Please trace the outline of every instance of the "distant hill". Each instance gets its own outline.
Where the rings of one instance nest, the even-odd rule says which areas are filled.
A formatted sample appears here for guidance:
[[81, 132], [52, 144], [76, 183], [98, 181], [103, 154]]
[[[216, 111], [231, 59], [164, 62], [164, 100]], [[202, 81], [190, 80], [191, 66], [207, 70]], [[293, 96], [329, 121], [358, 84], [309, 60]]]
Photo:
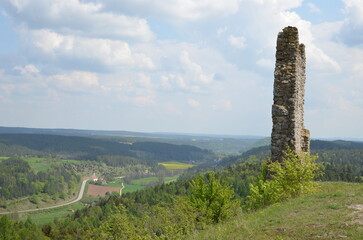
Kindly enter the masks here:
[[[339, 140], [331, 141], [315, 140], [311, 140], [311, 154], [319, 154], [318, 162], [328, 162], [336, 164], [351, 164], [358, 165], [363, 167], [363, 142], [347, 141]], [[220, 166], [227, 166], [234, 163], [248, 160], [253, 162], [265, 160], [270, 156], [270, 145], [264, 145], [266, 146], [261, 146], [250, 149], [243, 153], [239, 155], [230, 157], [224, 159], [217, 164]]]
[[100, 156], [108, 155], [133, 157], [150, 161], [158, 162], [163, 161], [199, 162], [214, 160], [215, 156], [212, 152], [193, 146], [151, 142], [137, 142], [133, 143], [123, 142], [118, 142], [109, 140], [86, 137], [74, 136], [66, 136], [43, 134], [0, 134], [0, 152], [4, 155], [41, 154], [54, 154], [69, 157], [76, 159], [95, 160]]
[[[311, 140], [311, 150], [312, 152], [316, 151], [327, 150], [363, 150], [363, 142], [347, 141], [339, 140], [331, 141], [315, 140]], [[264, 152], [269, 152], [270, 150], [270, 145], [264, 145], [266, 146], [261, 146], [254, 148], [251, 149], [242, 154], [241, 157], [247, 158], [252, 155], [256, 155], [260, 154]]]
[[258, 136], [230, 135], [200, 134], [161, 133], [148, 133], [125, 131], [113, 131], [91, 130], [65, 129], [45, 129], [33, 128], [11, 127], [0, 127], [0, 134], [44, 134], [51, 135], [74, 136], [90, 137], [94, 138], [111, 140], [118, 142], [158, 142], [182, 145], [191, 145], [196, 147], [226, 154], [237, 154], [245, 151], [250, 148], [257, 141], [263, 138]]

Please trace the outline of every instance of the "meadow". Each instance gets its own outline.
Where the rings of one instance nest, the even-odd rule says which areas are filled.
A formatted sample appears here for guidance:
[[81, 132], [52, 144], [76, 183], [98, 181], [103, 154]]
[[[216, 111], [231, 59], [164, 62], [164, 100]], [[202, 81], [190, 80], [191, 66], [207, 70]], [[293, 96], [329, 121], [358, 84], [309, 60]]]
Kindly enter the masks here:
[[122, 193], [134, 192], [135, 191], [141, 190], [145, 188], [146, 187], [141, 185], [135, 184], [125, 184], [122, 179], [117, 179], [117, 181], [110, 183], [109, 183], [103, 186], [112, 187], [124, 187], [124, 190], [123, 188]]
[[85, 206], [80, 202], [78, 202], [73, 204], [57, 208], [46, 210], [42, 210], [42, 211], [23, 214], [21, 214], [20, 219], [21, 220], [25, 221], [28, 217], [35, 223], [39, 225], [41, 225], [52, 222], [55, 219], [67, 216], [73, 214], [71, 210], [77, 210], [82, 208]]
[[[77, 160], [73, 160], [65, 159], [61, 160], [49, 158], [42, 158], [32, 157], [30, 158], [24, 158], [24, 160], [28, 162], [31, 168], [38, 172], [39, 171], [47, 171], [52, 165], [52, 163], [57, 163], [61, 162], [66, 163], [77, 163], [81, 162]], [[2, 157], [4, 156], [0, 157], [0, 161], [6, 159], [10, 158], [8, 157]]]
[[175, 161], [170, 161], [166, 162], [162, 162], [157, 164], [164, 166], [166, 169], [171, 170], [183, 170], [196, 166], [196, 165], [191, 164], [187, 164]]
[[221, 224], [211, 226], [200, 232], [187, 238], [191, 240], [202, 239], [254, 239], [258, 240], [273, 239], [286, 240], [309, 239], [350, 239], [361, 240], [363, 235], [363, 183], [330, 182], [320, 182], [320, 191], [315, 194], [299, 197], [286, 202], [278, 203], [251, 213], [242, 213], [232, 219]]

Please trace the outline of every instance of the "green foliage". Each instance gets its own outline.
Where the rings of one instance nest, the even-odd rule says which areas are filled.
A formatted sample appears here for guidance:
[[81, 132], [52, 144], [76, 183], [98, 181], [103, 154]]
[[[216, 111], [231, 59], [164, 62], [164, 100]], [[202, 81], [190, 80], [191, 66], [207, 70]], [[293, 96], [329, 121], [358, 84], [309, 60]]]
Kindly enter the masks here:
[[100, 227], [92, 231], [89, 239], [101, 239], [120, 240], [135, 239], [136, 235], [136, 229], [134, 225], [130, 223], [129, 217], [126, 213], [126, 208], [120, 204], [118, 212], [110, 216], [102, 223]]
[[[30, 167], [29, 163], [21, 158], [15, 157], [11, 157], [0, 162], [0, 199], [6, 200], [43, 193], [53, 195], [67, 189], [69, 184], [78, 180], [78, 176], [72, 171], [66, 170], [62, 164], [52, 164], [49, 170], [45, 172], [41, 171], [36, 172]], [[34, 203], [38, 203], [39, 199], [36, 196], [29, 200]]]
[[[256, 185], [251, 184], [250, 189], [251, 192], [247, 199], [246, 208], [249, 209], [255, 209], [272, 204], [273, 203], [282, 201], [302, 195], [315, 192], [317, 188], [317, 184], [313, 180], [316, 176], [320, 174], [319, 170], [319, 166], [315, 161], [318, 157], [307, 154], [297, 154], [293, 151], [289, 149], [284, 154], [282, 162], [273, 162], [269, 161], [267, 165], [263, 165], [262, 169], [262, 173], [258, 182]], [[271, 179], [266, 179], [267, 173], [269, 173]]]
[[35, 225], [30, 219], [28, 219], [24, 222], [16, 222], [12, 220], [9, 219], [7, 215], [5, 215], [0, 218], [0, 240], [44, 240], [49, 238], [45, 237], [40, 228]]
[[198, 176], [196, 179], [191, 182], [191, 189], [192, 193], [190, 199], [191, 204], [197, 209], [200, 214], [199, 220], [217, 223], [228, 218], [233, 215], [240, 203], [236, 200], [232, 200], [234, 193], [233, 189], [225, 184], [221, 183], [219, 179], [216, 179], [214, 171], [206, 175], [206, 177], [202, 176]]

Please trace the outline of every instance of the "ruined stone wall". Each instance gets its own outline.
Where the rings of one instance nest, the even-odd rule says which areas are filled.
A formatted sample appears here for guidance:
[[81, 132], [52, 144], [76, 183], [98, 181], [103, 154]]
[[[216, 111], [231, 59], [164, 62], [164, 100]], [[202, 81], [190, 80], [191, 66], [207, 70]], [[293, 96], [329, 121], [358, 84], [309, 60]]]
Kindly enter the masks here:
[[271, 149], [271, 155], [272, 161], [281, 161], [283, 152], [288, 146], [298, 153], [305, 152], [309, 152], [310, 148], [310, 134], [308, 130], [304, 129], [304, 96], [306, 75], [305, 74], [306, 63], [305, 52], [305, 46], [299, 43], [298, 29], [294, 27], [286, 27], [278, 34], [276, 52], [276, 61], [274, 77], [274, 103], [272, 107], [272, 115], [273, 123]]

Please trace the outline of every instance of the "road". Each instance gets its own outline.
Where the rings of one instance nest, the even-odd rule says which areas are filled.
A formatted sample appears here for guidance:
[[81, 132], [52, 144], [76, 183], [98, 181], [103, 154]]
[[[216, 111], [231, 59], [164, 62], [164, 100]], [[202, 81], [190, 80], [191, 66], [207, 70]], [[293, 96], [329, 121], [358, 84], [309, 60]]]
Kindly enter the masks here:
[[72, 204], [77, 202], [81, 200], [83, 196], [86, 184], [86, 182], [89, 180], [87, 179], [82, 182], [82, 185], [78, 196], [77, 199], [73, 200], [73, 201], [61, 204], [48, 207], [43, 208], [39, 208], [33, 209], [23, 210], [12, 212], [0, 212], [0, 215], [8, 214], [13, 213], [19, 213], [30, 212], [44, 210], [56, 208]]

